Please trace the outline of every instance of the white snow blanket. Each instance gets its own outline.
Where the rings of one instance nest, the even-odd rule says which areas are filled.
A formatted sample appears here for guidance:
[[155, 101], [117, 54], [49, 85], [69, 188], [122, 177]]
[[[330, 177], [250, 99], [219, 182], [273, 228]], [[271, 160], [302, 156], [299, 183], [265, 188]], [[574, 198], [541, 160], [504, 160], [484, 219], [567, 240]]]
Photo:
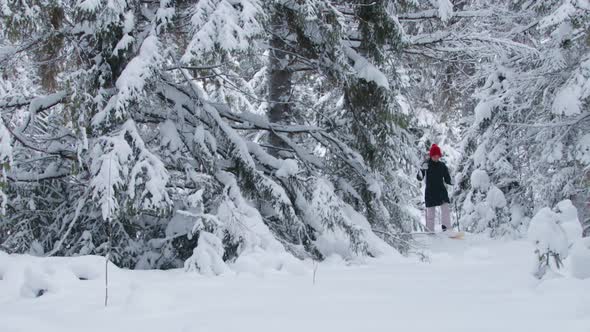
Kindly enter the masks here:
[[144, 332], [217, 331], [296, 332], [391, 331], [484, 331], [587, 332], [590, 328], [590, 279], [572, 278], [567, 261], [562, 276], [540, 281], [531, 276], [529, 264], [533, 245], [525, 241], [493, 241], [468, 234], [464, 241], [424, 237], [424, 249], [430, 256], [430, 262], [422, 262], [415, 258], [394, 257], [351, 263], [333, 257], [318, 265], [313, 283], [313, 262], [304, 262], [300, 273], [283, 270], [271, 270], [258, 274], [228, 272], [217, 276], [207, 276], [182, 270], [160, 271], [129, 271], [110, 266], [109, 308], [104, 308], [104, 257], [44, 258], [0, 253], [0, 331], [5, 332], [71, 332], [138, 331]]

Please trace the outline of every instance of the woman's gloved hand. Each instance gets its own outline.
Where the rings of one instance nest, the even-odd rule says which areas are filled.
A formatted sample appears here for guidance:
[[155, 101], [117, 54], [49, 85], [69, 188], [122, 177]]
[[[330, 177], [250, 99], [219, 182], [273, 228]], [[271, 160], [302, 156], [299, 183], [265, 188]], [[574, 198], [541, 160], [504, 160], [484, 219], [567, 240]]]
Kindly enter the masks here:
[[427, 170], [428, 168], [428, 159], [425, 160], [421, 163], [420, 168], [422, 170]]

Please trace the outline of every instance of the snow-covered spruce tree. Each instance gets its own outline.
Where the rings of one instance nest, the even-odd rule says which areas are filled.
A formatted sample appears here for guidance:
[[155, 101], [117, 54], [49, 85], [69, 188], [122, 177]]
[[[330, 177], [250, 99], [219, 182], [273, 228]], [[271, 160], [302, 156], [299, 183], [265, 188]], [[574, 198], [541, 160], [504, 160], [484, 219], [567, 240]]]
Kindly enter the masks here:
[[[287, 123], [299, 122], [300, 119], [318, 119], [320, 126], [332, 126], [336, 123], [352, 123], [355, 119], [354, 115], [362, 112], [345, 111], [341, 104], [321, 115], [302, 106], [301, 102], [309, 92], [302, 89], [301, 82], [313, 83], [319, 74], [329, 78], [331, 83], [322, 85], [321, 89], [327, 89], [326, 98], [322, 98], [322, 102], [326, 104], [344, 95], [342, 81], [360, 83], [359, 76], [363, 75], [362, 71], [368, 68], [379, 76], [379, 71], [357, 52], [349, 40], [352, 37], [345, 33], [347, 26], [355, 26], [359, 22], [338, 21], [350, 8], [343, 5], [337, 9], [324, 2], [311, 1], [299, 3], [291, 1], [279, 1], [269, 8], [271, 48], [269, 52], [268, 79], [269, 116], [280, 122]], [[393, 173], [388, 169], [390, 179], [384, 182], [389, 186], [382, 198], [374, 195], [379, 192], [382, 181], [382, 175], [368, 176], [359, 171], [356, 161], [361, 157], [351, 150], [355, 163], [328, 155], [330, 169], [317, 169], [316, 156], [304, 155], [305, 167], [329, 176], [346, 200], [361, 210], [379, 215], [382, 221], [381, 229], [394, 233], [399, 226], [392, 226], [391, 220], [411, 223], [412, 218], [408, 218], [400, 206], [404, 200], [399, 197], [409, 197], [401, 192], [408, 187], [401, 180], [408, 177]], [[282, 135], [270, 132], [269, 153], [289, 158], [295, 153], [301, 159], [301, 151], [290, 149], [285, 140], [315, 144], [322, 138], [315, 135]], [[389, 145], [400, 146], [391, 142], [403, 142], [404, 131], [400, 129], [398, 133], [386, 128], [379, 131], [382, 139], [389, 140]], [[352, 145], [357, 144], [358, 140], [354, 133], [334, 132], [335, 136]], [[391, 121], [393, 116], [383, 122], [390, 128], [400, 125]], [[401, 165], [408, 164], [403, 156], [389, 164], [394, 166], [398, 160], [402, 160]], [[374, 148], [359, 144], [358, 152]], [[368, 136], [365, 132], [357, 130], [359, 137]], [[300, 191], [306, 185], [299, 185], [293, 192]], [[386, 208], [380, 200], [389, 202], [390, 206]], [[391, 16], [382, 15], [373, 17], [383, 19]], [[373, 77], [365, 77], [364, 81], [373, 81]], [[385, 98], [391, 98], [390, 91], [387, 91]], [[368, 193], [364, 198], [358, 192]], [[380, 165], [384, 165], [393, 160], [389, 159]], [[358, 175], [357, 179], [351, 178], [351, 174]], [[378, 218], [368, 218], [373, 222]], [[386, 154], [389, 149], [382, 149]], [[330, 142], [319, 142], [325, 145]], [[384, 113], [392, 111], [388, 108]]]
[[492, 236], [499, 232], [508, 233], [512, 230], [511, 228], [505, 229], [507, 227], [513, 227], [513, 225], [505, 225], [502, 221], [509, 218], [509, 212], [507, 208], [507, 203], [504, 194], [498, 187], [491, 183], [488, 175], [485, 170], [477, 169], [472, 172], [470, 180], [471, 188], [467, 194], [463, 203], [462, 210], [462, 216], [460, 222], [462, 228], [478, 232], [488, 230], [492, 230]]
[[[303, 6], [291, 1], [283, 1], [280, 13], [288, 18], [284, 33], [294, 37], [281, 39], [282, 44], [274, 48], [274, 53], [287, 57], [290, 61], [288, 69], [270, 67], [270, 75], [287, 81], [293, 89], [287, 88], [281, 93], [276, 87], [284, 88], [285, 84], [272, 84], [271, 95], [277, 97], [283, 95], [283, 101], [291, 99], [290, 91], [298, 92], [297, 85], [289, 81], [312, 80], [319, 75], [328, 78], [328, 83], [314, 84], [323, 96], [313, 107], [318, 111], [302, 109], [296, 104], [274, 104], [274, 108], [297, 110], [287, 114], [290, 121], [296, 120], [292, 114], [305, 114], [306, 119], [315, 119], [320, 126], [336, 129], [335, 135], [353, 148], [353, 159], [363, 160], [365, 165], [355, 165], [346, 160], [328, 155], [329, 176], [346, 201], [367, 214], [374, 228], [385, 234], [394, 233], [401, 228], [409, 229], [415, 221], [405, 210], [405, 205], [416, 192], [406, 183], [408, 177], [403, 175], [415, 158], [415, 150], [407, 133], [402, 127], [405, 120], [397, 107], [395, 83], [391, 87], [385, 74], [376, 65], [385, 62], [385, 57], [395, 56], [397, 49], [395, 40], [399, 38], [399, 31], [394, 22], [393, 1], [374, 6], [364, 3], [308, 1]], [[368, 174], [359, 171], [359, 166], [370, 168]], [[285, 117], [285, 110], [277, 115]], [[283, 64], [287, 61], [277, 61], [276, 64]], [[297, 40], [288, 43], [284, 40]], [[288, 48], [281, 52], [280, 47]]]
[[[495, 104], [498, 100], [496, 96], [508, 93], [507, 78], [508, 73], [502, 69], [490, 75], [480, 93], [482, 101], [476, 106], [474, 121], [463, 142], [463, 152], [469, 154], [468, 159], [462, 162], [460, 172], [457, 177], [463, 199], [460, 223], [462, 227], [472, 231], [491, 231], [492, 236], [508, 234], [517, 234], [523, 229], [519, 229], [522, 221], [523, 212], [520, 207], [524, 205], [525, 195], [520, 195], [523, 191], [519, 184], [517, 170], [510, 162], [510, 137], [503, 136], [501, 131], [493, 123], [506, 120], [501, 112], [494, 112]], [[511, 212], [507, 204], [505, 194], [510, 198]]]
[[[333, 209], [330, 213], [313, 215], [307, 214], [309, 200], [313, 200], [315, 187], [322, 183], [321, 178], [325, 173], [318, 157], [299, 147], [298, 143], [309, 141], [312, 137], [304, 138], [317, 130], [299, 126], [296, 130], [282, 132], [277, 125], [268, 130], [270, 138], [268, 147], [250, 143], [248, 147], [258, 161], [268, 170], [273, 179], [265, 179], [260, 183], [260, 174], [250, 169], [250, 160], [237, 160], [245, 170], [237, 179], [241, 190], [249, 197], [265, 195], [256, 199], [257, 203], [261, 207], [262, 217], [279, 236], [286, 246], [298, 255], [305, 254], [294, 246], [301, 246], [312, 255], [322, 257], [341, 245], [334, 243], [330, 246], [316, 247], [318, 243], [325, 243], [324, 239], [341, 230], [344, 237], [339, 239], [353, 252], [370, 253], [375, 251], [367, 241], [369, 224], [358, 224], [360, 215], [351, 214], [342, 209]], [[288, 47], [296, 51], [302, 48], [296, 44], [288, 45], [275, 39], [271, 44], [269, 67], [269, 91], [268, 95], [270, 110], [269, 118], [282, 123], [288, 123], [285, 112], [289, 109], [289, 97], [292, 74], [286, 66]], [[291, 27], [275, 17], [279, 15], [291, 15], [290, 19], [297, 21], [300, 7], [288, 8], [289, 3], [277, 3], [268, 16], [272, 18], [270, 30], [285, 36], [291, 33]], [[258, 119], [252, 115], [242, 114], [248, 116], [247, 120], [262, 129], [267, 126], [262, 118]], [[312, 177], [300, 177], [297, 158], [305, 166]], [[327, 138], [318, 134], [315, 139], [333, 145], [339, 142], [332, 138]], [[347, 205], [336, 195], [332, 194], [332, 200], [341, 200], [340, 207]], [[278, 6], [285, 10], [280, 14], [276, 12]], [[275, 181], [279, 182], [282, 188], [275, 188]], [[317, 221], [317, 215], [325, 217]], [[269, 148], [268, 153], [260, 147]], [[284, 59], [284, 61], [277, 61], [276, 57]], [[298, 38], [308, 38], [304, 34]], [[271, 40], [277, 36], [271, 35]], [[335, 146], [340, 149], [345, 146]], [[309, 10], [314, 8], [305, 7]]]
[[358, 35], [360, 42], [358, 47], [344, 48], [345, 53], [355, 63], [353, 68], [358, 75], [349, 79], [345, 88], [344, 101], [351, 126], [351, 134], [356, 140], [353, 144], [359, 151], [373, 173], [371, 183], [359, 193], [367, 206], [367, 212], [378, 227], [386, 231], [393, 229], [390, 225], [392, 220], [396, 223], [395, 227], [403, 229], [412, 229], [415, 219], [401, 204], [417, 194], [411, 186], [406, 175], [418, 159], [413, 140], [406, 130], [408, 119], [402, 112], [395, 96], [399, 93], [399, 78], [395, 75], [391, 75], [392, 80], [388, 80], [387, 76], [374, 66], [386, 62], [388, 58], [397, 56], [402, 45], [401, 29], [395, 18], [395, 2], [389, 1], [374, 3], [367, 1], [359, 1], [354, 9], [358, 20]]
[[[26, 4], [12, 3], [3, 7], [4, 23], [13, 39], [22, 43], [13, 48], [12, 54], [24, 53], [23, 44], [27, 45], [31, 58], [36, 59], [61, 53], [61, 57], [49, 59], [53, 68], [61, 69], [59, 73], [44, 70], [45, 62], [40, 65], [42, 79], [38, 91], [42, 93], [51, 92], [56, 86], [62, 90], [44, 97], [30, 98], [23, 96], [9, 98], [6, 106], [24, 114], [25, 120], [21, 123], [15, 115], [7, 122], [20, 152], [9, 175], [14, 183], [10, 188], [15, 198], [11, 216], [4, 224], [3, 245], [13, 252], [36, 248], [35, 254], [77, 254], [76, 250], [87, 253], [103, 253], [106, 249], [107, 229], [112, 229], [114, 260], [126, 267], [135, 263], [141, 247], [131, 221], [134, 215], [151, 211], [164, 212], [170, 202], [164, 186], [168, 177], [163, 164], [147, 148], [131, 115], [157, 62], [159, 45], [157, 35], [165, 21], [166, 1], [158, 10], [153, 18], [139, 26], [135, 24], [135, 3], [125, 1], [107, 2], [80, 1], [75, 4], [63, 4], [56, 2], [34, 2], [30, 8]], [[52, 43], [57, 37], [65, 43], [58, 45]], [[56, 81], [48, 86], [46, 81]]]
[[[43, 94], [42, 89], [54, 89], [55, 71], [42, 69], [48, 66], [56, 67], [60, 64], [59, 57], [49, 58], [35, 62], [42, 65], [33, 65], [35, 58], [41, 54], [41, 48], [55, 55], [56, 49], [50, 50], [53, 44], [59, 50], [61, 45], [52, 43], [59, 38], [57, 33], [40, 35], [34, 32], [60, 29], [63, 21], [63, 13], [54, 2], [42, 10], [35, 2], [29, 7], [26, 3], [4, 2], [1, 7], [2, 17], [0, 24], [0, 102], [4, 127], [10, 134], [10, 140], [2, 140], [6, 143], [12, 140], [13, 160], [12, 167], [3, 169], [3, 175], [8, 181], [3, 188], [6, 197], [6, 211], [0, 224], [0, 233], [4, 250], [42, 254], [46, 245], [44, 235], [50, 233], [50, 224], [60, 216], [55, 209], [63, 199], [60, 185], [54, 183], [52, 187], [42, 183], [59, 177], [58, 168], [71, 157], [55, 137], [66, 133], [59, 131], [60, 127], [50, 123], [49, 119], [54, 119], [48, 109], [56, 105], [64, 95], [59, 93], [36, 97]], [[41, 146], [40, 142], [53, 143], [50, 151]], [[18, 188], [13, 184], [20, 181]]]

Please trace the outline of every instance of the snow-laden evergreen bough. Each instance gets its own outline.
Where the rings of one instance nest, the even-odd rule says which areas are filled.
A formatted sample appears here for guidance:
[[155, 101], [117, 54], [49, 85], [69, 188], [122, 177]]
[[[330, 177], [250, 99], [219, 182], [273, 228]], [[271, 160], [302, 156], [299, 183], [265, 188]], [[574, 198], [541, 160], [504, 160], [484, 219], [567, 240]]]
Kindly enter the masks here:
[[[105, 254], [109, 237], [112, 260], [122, 266], [140, 268], [183, 267], [209, 274], [223, 273], [229, 264], [236, 268], [280, 268], [294, 257], [320, 259], [336, 253], [347, 258], [409, 250], [408, 242], [395, 234], [409, 231], [416, 221], [407, 211], [407, 200], [416, 192], [407, 188], [404, 172], [416, 161], [411, 137], [403, 128], [395, 96], [396, 91], [380, 68], [384, 52], [395, 52], [401, 44], [393, 1], [369, 6], [365, 2], [283, 1], [264, 3], [254, 0], [232, 1], [85, 1], [67, 3], [2, 1], [1, 43], [2, 70], [0, 105], [4, 124], [0, 128], [0, 143], [4, 182], [2, 204], [7, 208], [0, 224], [2, 250], [47, 255]], [[311, 96], [319, 91], [319, 102]]]

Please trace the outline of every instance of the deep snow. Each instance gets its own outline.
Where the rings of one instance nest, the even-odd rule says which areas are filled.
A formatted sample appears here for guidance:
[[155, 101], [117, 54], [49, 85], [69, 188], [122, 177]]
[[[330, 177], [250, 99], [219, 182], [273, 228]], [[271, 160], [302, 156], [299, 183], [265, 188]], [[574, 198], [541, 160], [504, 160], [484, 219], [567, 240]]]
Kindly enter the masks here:
[[[229, 331], [438, 331], [561, 331], [565, 332], [590, 331], [590, 279], [582, 280], [570, 277], [566, 267], [563, 276], [551, 276], [541, 282], [531, 276], [533, 247], [525, 241], [496, 241], [468, 235], [463, 241], [423, 236], [422, 244], [431, 262], [421, 262], [415, 258], [391, 257], [350, 264], [334, 259], [319, 264], [314, 285], [312, 262], [306, 262], [298, 275], [291, 272], [268, 272], [257, 275], [241, 273], [212, 277], [181, 271], [129, 271], [110, 268], [110, 305], [104, 309], [104, 259], [100, 257], [48, 258], [0, 254], [0, 332], [131, 331]], [[39, 286], [49, 291], [35, 299]]]

